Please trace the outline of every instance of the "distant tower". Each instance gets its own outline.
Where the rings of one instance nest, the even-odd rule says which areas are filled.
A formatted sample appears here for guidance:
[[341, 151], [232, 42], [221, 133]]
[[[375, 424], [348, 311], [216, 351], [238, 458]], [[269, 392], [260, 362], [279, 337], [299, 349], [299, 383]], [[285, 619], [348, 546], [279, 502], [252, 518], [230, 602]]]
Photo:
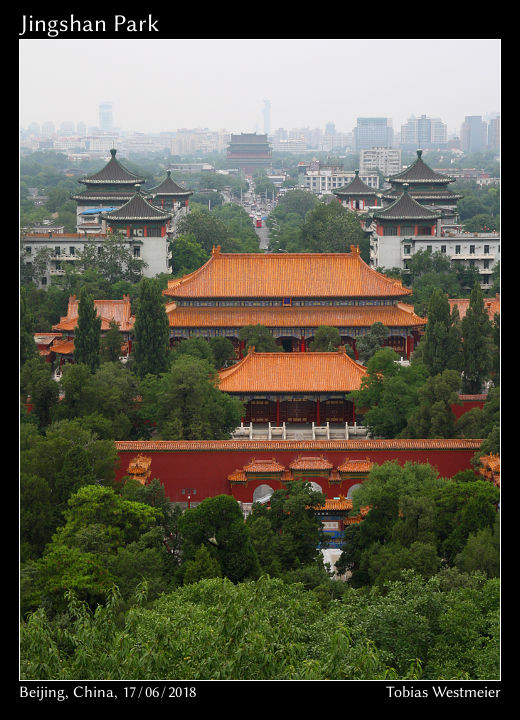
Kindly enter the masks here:
[[269, 136], [270, 132], [270, 117], [271, 103], [269, 99], [264, 99], [264, 108], [263, 112], [264, 120], [264, 133]]
[[113, 128], [113, 121], [112, 112], [113, 106], [111, 102], [102, 102], [99, 106], [99, 127], [101, 132], [111, 132]]

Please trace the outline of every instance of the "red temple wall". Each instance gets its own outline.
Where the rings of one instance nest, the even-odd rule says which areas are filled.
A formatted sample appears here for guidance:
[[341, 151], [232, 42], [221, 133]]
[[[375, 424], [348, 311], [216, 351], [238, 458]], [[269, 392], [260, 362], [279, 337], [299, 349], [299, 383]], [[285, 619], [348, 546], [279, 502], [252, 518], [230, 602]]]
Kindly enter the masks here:
[[[274, 484], [266, 481], [250, 481], [245, 485], [235, 485], [231, 487], [228, 477], [232, 472], [245, 466], [253, 459], [275, 459], [288, 469], [290, 463], [300, 455], [309, 456], [323, 455], [335, 468], [347, 459], [368, 459], [379, 465], [387, 461], [397, 460], [402, 466], [405, 462], [428, 463], [436, 468], [441, 476], [450, 477], [459, 471], [471, 469], [471, 459], [480, 446], [481, 440], [448, 441], [371, 441], [286, 442], [272, 442], [224, 441], [201, 444], [211, 446], [200, 450], [201, 443], [193, 442], [193, 449], [187, 449], [191, 443], [178, 442], [178, 449], [172, 449], [177, 443], [168, 442], [169, 449], [157, 450], [158, 442], [117, 442], [120, 466], [116, 474], [117, 481], [127, 474], [128, 463], [139, 454], [152, 458], [150, 478], [158, 478], [164, 486], [168, 497], [174, 502], [187, 502], [187, 492], [183, 494], [181, 489], [196, 488], [196, 495], [191, 494], [191, 502], [199, 502], [209, 497], [221, 494], [228, 494], [243, 502], [252, 502], [254, 489], [262, 484]], [[315, 478], [329, 498], [346, 495], [350, 486], [360, 481], [355, 479], [338, 484], [329, 485], [328, 478]]]
[[450, 406], [457, 420], [461, 416], [466, 412], [476, 407], [482, 409], [484, 406], [484, 400], [477, 401], [479, 400], [468, 401], [466, 400], [462, 402], [462, 405], [454, 404]]

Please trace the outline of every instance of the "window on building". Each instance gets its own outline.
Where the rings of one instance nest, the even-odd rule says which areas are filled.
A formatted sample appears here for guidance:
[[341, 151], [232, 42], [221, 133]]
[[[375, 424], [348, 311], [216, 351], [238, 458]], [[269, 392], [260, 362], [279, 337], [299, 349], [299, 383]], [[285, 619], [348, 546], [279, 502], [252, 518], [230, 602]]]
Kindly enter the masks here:
[[408, 254], [407, 255], [411, 254], [411, 245], [404, 245], [404, 254]]
[[441, 253], [446, 253], [446, 245], [441, 245]]
[[489, 267], [489, 260], [484, 260], [484, 261], [483, 265], [484, 269], [488, 269]]
[[69, 249], [69, 254], [72, 256], [76, 255], [75, 254], [75, 248], [74, 246], [70, 246]]
[[29, 255], [32, 253], [32, 248], [30, 246], [26, 246], [25, 249], [26, 254]]
[[415, 227], [413, 226], [401, 226], [400, 230], [400, 234], [404, 236], [405, 235], [415, 235]]
[[488, 245], [484, 245], [484, 254], [489, 254], [490, 250], [490, 246]]
[[396, 236], [397, 234], [397, 227], [387, 227], [385, 228], [384, 229], [384, 235], [389, 236]]
[[418, 226], [417, 231], [417, 235], [430, 235], [432, 234], [430, 226]]
[[470, 254], [475, 254], [475, 245], [470, 245]]
[[461, 253], [461, 247], [460, 245], [456, 245], [455, 248], [455, 254], [457, 254], [457, 255]]
[[60, 248], [61, 247], [57, 246], [55, 248], [55, 254], [56, 256], [60, 256]]
[[140, 256], [140, 247], [134, 247], [133, 250], [133, 257], [135, 258], [139, 258]]
[[432, 252], [433, 250], [433, 246], [431, 245], [427, 245], [426, 248], [427, 252]]
[[41, 283], [42, 285], [46, 285], [47, 283], [47, 279], [46, 277], [42, 277], [41, 279]]

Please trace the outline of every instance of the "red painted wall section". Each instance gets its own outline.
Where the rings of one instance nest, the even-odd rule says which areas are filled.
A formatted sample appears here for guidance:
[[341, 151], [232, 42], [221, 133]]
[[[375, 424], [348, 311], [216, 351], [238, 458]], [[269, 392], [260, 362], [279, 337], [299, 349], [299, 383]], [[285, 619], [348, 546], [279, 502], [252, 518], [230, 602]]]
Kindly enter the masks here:
[[461, 405], [453, 404], [451, 408], [454, 414], [457, 419], [466, 412], [476, 407], [482, 409], [484, 405], [484, 400], [463, 400]]
[[[300, 455], [309, 456], [322, 455], [336, 467], [348, 459], [368, 459], [379, 465], [387, 461], [397, 460], [403, 466], [405, 462], [428, 463], [437, 468], [440, 476], [451, 477], [459, 471], [473, 468], [469, 462], [479, 448], [482, 440], [464, 440], [384, 441], [317, 441], [301, 443], [294, 441], [279, 442], [273, 441], [256, 442], [252, 441], [219, 441], [204, 443], [192, 442], [116, 442], [121, 465], [116, 473], [116, 482], [126, 475], [129, 462], [140, 454], [152, 458], [150, 478], [158, 478], [164, 486], [168, 497], [174, 502], [186, 502], [187, 494], [183, 489], [197, 489], [191, 500], [198, 503], [206, 498], [227, 493], [242, 502], [252, 502], [254, 489], [262, 484], [274, 484], [264, 481], [249, 481], [246, 485], [231, 485], [227, 477], [233, 472], [245, 466], [253, 459], [275, 459], [288, 469], [290, 463]], [[327, 478], [315, 478], [329, 499], [347, 494], [349, 487], [360, 480], [354, 480], [330, 485]], [[200, 445], [208, 445], [206, 449], [200, 449]], [[278, 481], [275, 490], [281, 487]]]

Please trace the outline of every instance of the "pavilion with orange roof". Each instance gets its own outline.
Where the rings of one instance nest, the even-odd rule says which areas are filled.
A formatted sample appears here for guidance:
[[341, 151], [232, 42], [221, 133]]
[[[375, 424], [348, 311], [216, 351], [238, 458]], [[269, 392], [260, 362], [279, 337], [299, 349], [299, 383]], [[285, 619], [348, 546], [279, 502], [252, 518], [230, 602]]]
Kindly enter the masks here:
[[[115, 300], [94, 300], [94, 306], [97, 314], [101, 319], [101, 335], [105, 334], [110, 328], [110, 324], [113, 320], [118, 323], [119, 329], [124, 339], [123, 347], [129, 352], [131, 351], [132, 335], [135, 322], [135, 318], [132, 314], [130, 297], [124, 294], [123, 299]], [[60, 356], [62, 365], [65, 358], [72, 359], [74, 351], [74, 333], [77, 326], [79, 313], [79, 300], [75, 295], [71, 295], [69, 299], [67, 315], [60, 318], [60, 322], [52, 326], [53, 330], [60, 331], [63, 335], [50, 346], [50, 350]]]
[[349, 357], [343, 345], [335, 352], [297, 352], [293, 353], [275, 352], [258, 353], [251, 347], [247, 356], [235, 364], [218, 372], [218, 385], [220, 390], [239, 398], [245, 405], [244, 422], [264, 423], [271, 422], [278, 426], [282, 423], [342, 423], [355, 421], [354, 403], [347, 398], [350, 392], [360, 389], [362, 380], [366, 373], [366, 368]]
[[427, 321], [415, 314], [412, 306], [404, 302], [412, 291], [396, 280], [376, 271], [363, 261], [358, 246], [351, 246], [351, 253], [222, 253], [220, 247], [214, 247], [210, 259], [201, 267], [188, 275], [170, 280], [163, 294], [171, 301], [166, 305], [172, 341], [198, 336], [209, 338], [216, 336], [230, 337], [240, 358], [243, 348], [238, 337], [240, 328], [250, 325], [265, 325], [285, 352], [306, 351], [318, 328], [324, 325], [338, 328], [343, 344], [350, 344], [357, 358], [356, 340], [368, 332], [372, 324], [380, 321], [391, 331], [386, 343], [400, 353], [409, 357]]

